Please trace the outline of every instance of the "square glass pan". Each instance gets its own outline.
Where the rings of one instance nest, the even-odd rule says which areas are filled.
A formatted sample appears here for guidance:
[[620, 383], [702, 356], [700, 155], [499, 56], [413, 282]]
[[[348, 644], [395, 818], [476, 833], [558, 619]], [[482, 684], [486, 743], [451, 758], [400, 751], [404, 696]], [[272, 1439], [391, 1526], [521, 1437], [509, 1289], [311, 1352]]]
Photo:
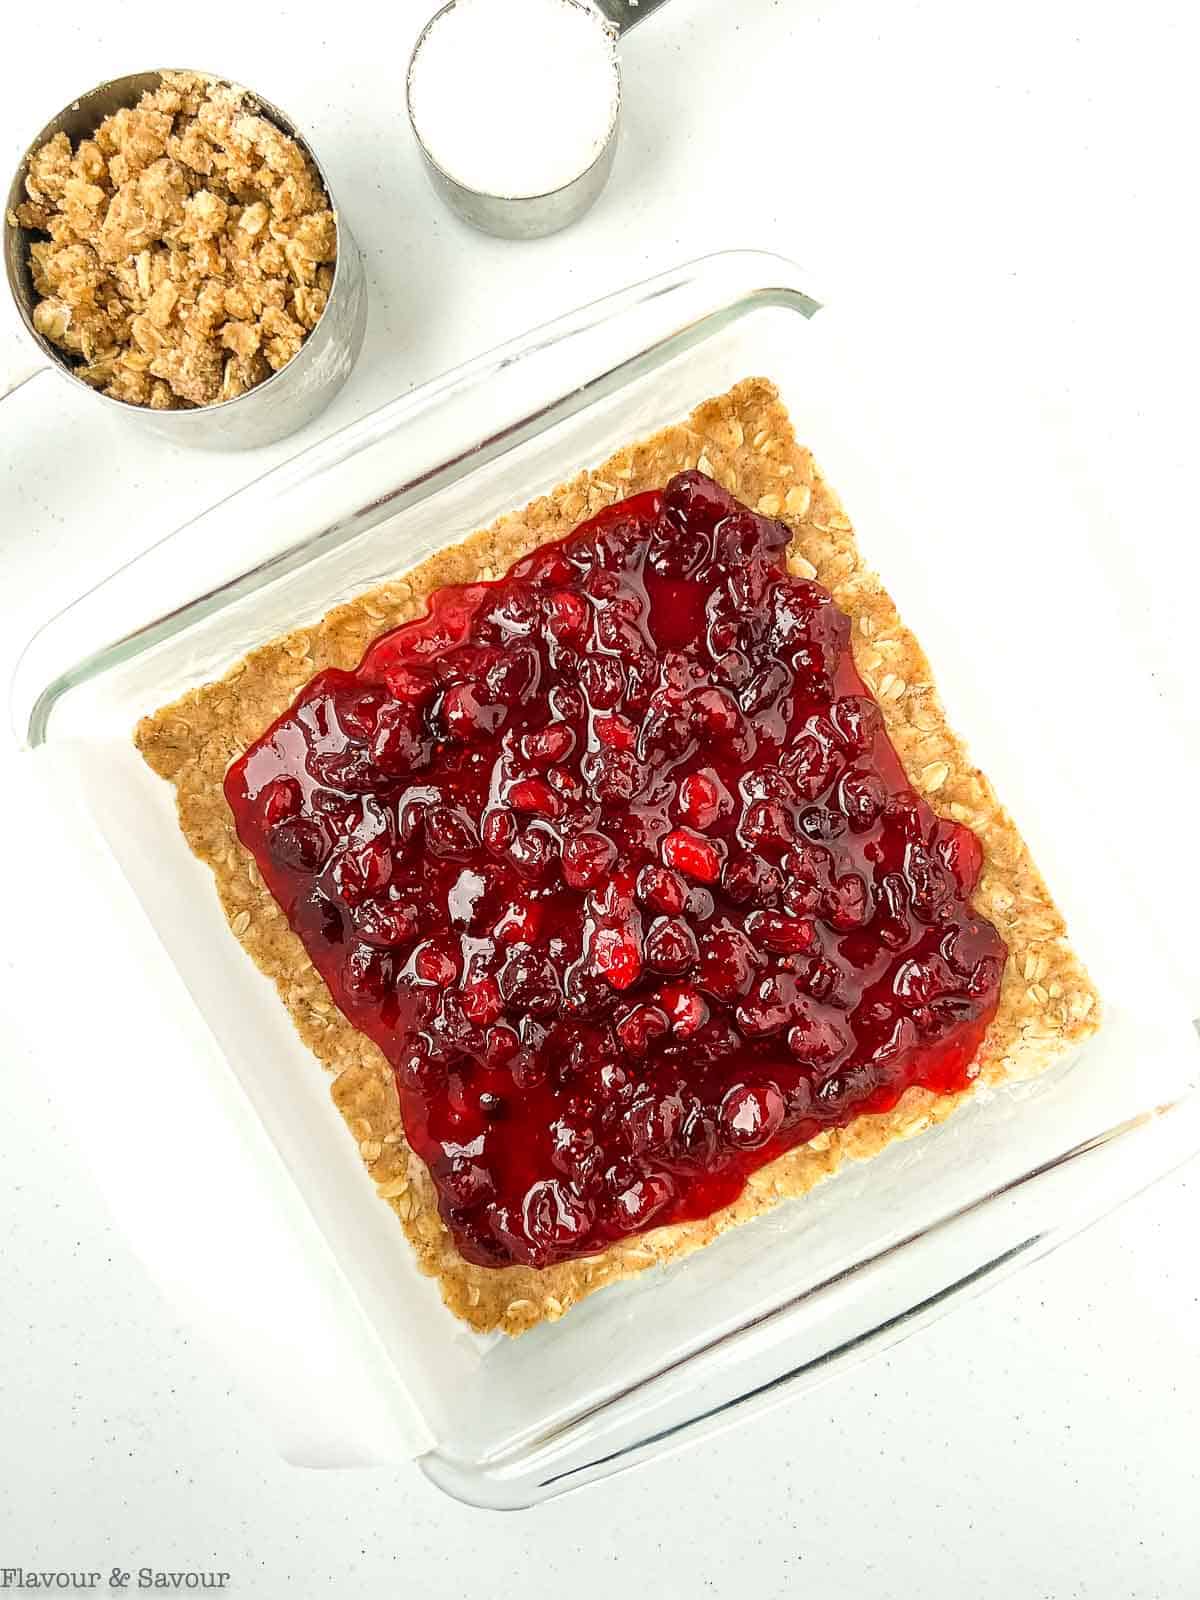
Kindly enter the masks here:
[[[1124, 684], [1129, 706], [1084, 706], [1068, 749], [1053, 722], [1014, 714], [1047, 676], [1071, 672], [1098, 576], [1075, 570], [1071, 608], [1057, 603], [1052, 558], [1032, 593], [968, 533], [986, 507], [938, 502], [939, 466], [953, 449], [954, 407], [941, 411], [810, 297], [794, 265], [762, 253], [730, 252], [693, 263], [581, 309], [399, 399], [294, 459], [181, 529], [46, 626], [27, 647], [13, 689], [17, 730], [102, 888], [94, 944], [120, 950], [129, 1048], [119, 1082], [74, 1085], [112, 1132], [107, 1178], [146, 1258], [231, 1356], [292, 1459], [334, 1465], [416, 1456], [431, 1477], [461, 1499], [498, 1508], [533, 1503], [791, 1395], [896, 1338], [1085, 1225], [1200, 1148], [1196, 1088], [1200, 1056], [1185, 1010], [1163, 978], [1104, 805], [1103, 716], [1137, 714], [1138, 683]], [[932, 656], [954, 720], [1022, 825], [1106, 999], [1105, 1028], [1077, 1057], [1031, 1083], [980, 1094], [942, 1128], [890, 1150], [671, 1268], [612, 1288], [516, 1341], [471, 1336], [443, 1308], [328, 1102], [326, 1080], [291, 1029], [271, 987], [234, 946], [207, 877], [179, 834], [168, 789], [134, 754], [129, 735], [138, 717], [221, 673], [248, 650], [408, 567], [749, 375], [769, 376], [855, 519], [862, 545]], [[196, 1132], [192, 1158], [204, 1181], [165, 1196], [125, 1131], [145, 1114], [141, 1089], [160, 1049], [164, 1014], [174, 1037], [175, 1094]], [[217, 1248], [216, 1189], [239, 1196], [228, 1248]], [[271, 1242], [236, 1273], [234, 1234]], [[1090, 783], [1098, 799], [1081, 817], [1077, 794]], [[157, 1034], [133, 1026], [144, 1008], [155, 1013]], [[1038, 541], [1037, 522], [1009, 538]], [[1029, 648], [1014, 650], [1014, 615]]]

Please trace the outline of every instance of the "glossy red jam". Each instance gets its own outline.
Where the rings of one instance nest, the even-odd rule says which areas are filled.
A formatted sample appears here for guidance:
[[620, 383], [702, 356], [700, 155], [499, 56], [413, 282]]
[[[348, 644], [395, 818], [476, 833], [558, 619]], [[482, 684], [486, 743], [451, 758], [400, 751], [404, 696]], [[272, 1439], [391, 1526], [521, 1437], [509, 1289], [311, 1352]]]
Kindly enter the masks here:
[[442, 1214], [465, 1258], [486, 1265], [554, 1263], [661, 1224], [705, 1215], [733, 1200], [754, 1168], [862, 1112], [889, 1109], [910, 1084], [947, 1092], [961, 1088], [997, 1003], [1005, 946], [967, 904], [982, 862], [974, 834], [933, 814], [911, 790], [848, 651], [849, 621], [818, 584], [785, 574], [786, 527], [750, 512], [702, 474], [690, 473], [614, 507], [519, 562], [503, 581], [439, 591], [425, 617], [378, 638], [356, 671], [324, 671], [229, 772], [225, 788], [240, 834], [342, 1011], [393, 1063], [407, 1137], [435, 1180]]

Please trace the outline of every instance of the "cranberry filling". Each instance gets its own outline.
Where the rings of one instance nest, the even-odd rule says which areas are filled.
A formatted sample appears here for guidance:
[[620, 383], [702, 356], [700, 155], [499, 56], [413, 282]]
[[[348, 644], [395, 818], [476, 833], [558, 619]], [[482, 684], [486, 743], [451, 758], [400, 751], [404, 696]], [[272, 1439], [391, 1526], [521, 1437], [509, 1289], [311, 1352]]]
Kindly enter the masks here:
[[849, 621], [819, 584], [786, 575], [787, 528], [751, 512], [699, 472], [603, 511], [564, 540], [524, 557], [503, 580], [438, 591], [426, 616], [378, 638], [356, 671], [325, 670], [229, 772], [225, 788], [240, 835], [346, 1017], [378, 1044], [394, 1067], [407, 1138], [432, 1172], [442, 1214], [463, 1256], [476, 1263], [549, 1265], [657, 1225], [703, 1216], [735, 1199], [752, 1170], [828, 1128], [892, 1106], [911, 1084], [946, 1093], [961, 1089], [997, 1003], [1005, 949], [994, 928], [969, 908], [982, 854], [971, 832], [936, 816], [912, 791], [848, 650]]

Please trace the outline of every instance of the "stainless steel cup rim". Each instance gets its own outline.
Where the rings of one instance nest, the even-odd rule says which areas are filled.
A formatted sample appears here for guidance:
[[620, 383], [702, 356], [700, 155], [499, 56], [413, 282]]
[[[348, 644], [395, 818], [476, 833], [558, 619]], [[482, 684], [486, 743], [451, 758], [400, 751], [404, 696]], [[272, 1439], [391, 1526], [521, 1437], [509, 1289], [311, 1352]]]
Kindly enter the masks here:
[[[613, 62], [617, 91], [612, 117], [600, 149], [592, 162], [569, 180], [556, 188], [535, 194], [505, 195], [476, 189], [446, 171], [431, 152], [419, 129], [413, 110], [412, 95], [413, 71], [421, 48], [428, 36], [441, 19], [457, 7], [459, 0], [446, 0], [421, 29], [411, 53], [406, 74], [406, 103], [408, 118], [413, 134], [424, 157], [449, 185], [467, 195], [483, 201], [499, 201], [515, 206], [546, 201], [566, 193], [596, 169], [604, 160], [619, 124], [623, 89], [620, 64], [614, 52]], [[564, 0], [590, 16], [615, 39], [615, 29], [585, 0]]]
[[[9, 188], [4, 218], [6, 278], [10, 295], [28, 335], [56, 369], [89, 395], [124, 414], [144, 412], [147, 408], [109, 395], [81, 379], [69, 357], [38, 332], [31, 318], [35, 295], [16, 279], [20, 270], [28, 271], [29, 247], [37, 232], [9, 221], [9, 215], [27, 198], [24, 185], [32, 156], [70, 120], [74, 121], [94, 102], [104, 99], [132, 107], [145, 91], [158, 86], [165, 71], [189, 71], [211, 83], [241, 90], [265, 117], [299, 145], [314, 166], [334, 215], [337, 244], [334, 285], [317, 321], [306, 336], [305, 345], [325, 320], [334, 297], [343, 250], [343, 233], [339, 212], [326, 174], [313, 148], [290, 117], [265, 97], [228, 76], [193, 67], [154, 69], [106, 80], [74, 98], [51, 119], [29, 145], [18, 164]], [[209, 417], [260, 395], [284, 377], [291, 365], [290, 361], [261, 382], [237, 396], [196, 407], [155, 413], [160, 427], [171, 418], [186, 418], [198, 411]], [[98, 111], [93, 128], [111, 111]], [[8, 243], [15, 235], [16, 245], [10, 248]]]

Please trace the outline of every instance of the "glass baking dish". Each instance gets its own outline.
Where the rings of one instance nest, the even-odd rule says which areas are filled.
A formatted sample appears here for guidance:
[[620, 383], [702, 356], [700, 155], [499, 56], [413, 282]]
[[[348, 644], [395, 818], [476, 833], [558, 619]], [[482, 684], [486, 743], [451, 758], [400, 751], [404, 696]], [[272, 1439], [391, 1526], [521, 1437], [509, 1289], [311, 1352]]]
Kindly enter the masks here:
[[[1170, 989], [1132, 887], [1104, 777], [1104, 716], [1136, 716], [1143, 688], [1130, 673], [1106, 697], [1078, 695], [1069, 739], [1055, 718], [1017, 714], [1045, 682], [1071, 681], [1100, 578], [1065, 551], [1060, 575], [1035, 526], [1006, 532], [1012, 563], [990, 561], [984, 509], [939, 501], [940, 465], [951, 461], [958, 396], [937, 405], [809, 296], [794, 265], [765, 254], [734, 251], [688, 265], [583, 308], [397, 400], [300, 455], [176, 532], [44, 627], [23, 654], [12, 693], [16, 727], [41, 804], [59, 820], [78, 919], [86, 902], [95, 961], [111, 965], [110, 992], [120, 994], [123, 1066], [103, 1081], [65, 1063], [63, 1085], [116, 1214], [161, 1281], [235, 1365], [289, 1458], [316, 1466], [417, 1459], [431, 1478], [461, 1500], [493, 1507], [526, 1506], [787, 1398], [906, 1334], [1093, 1220], [1200, 1148], [1200, 1053], [1183, 1004]], [[251, 647], [320, 615], [752, 374], [770, 377], [856, 522], [861, 543], [932, 656], [954, 720], [1021, 823], [1107, 1002], [1105, 1026], [1078, 1056], [1035, 1081], [980, 1094], [944, 1126], [856, 1167], [674, 1267], [612, 1288], [516, 1341], [470, 1335], [443, 1308], [329, 1104], [326, 1085], [265, 981], [229, 937], [208, 878], [178, 831], [168, 790], [135, 755], [129, 736], [138, 717], [221, 673]], [[1012, 579], [1024, 556], [1038, 556], [1039, 583]], [[163, 1154], [164, 1103], [175, 1135]]]

